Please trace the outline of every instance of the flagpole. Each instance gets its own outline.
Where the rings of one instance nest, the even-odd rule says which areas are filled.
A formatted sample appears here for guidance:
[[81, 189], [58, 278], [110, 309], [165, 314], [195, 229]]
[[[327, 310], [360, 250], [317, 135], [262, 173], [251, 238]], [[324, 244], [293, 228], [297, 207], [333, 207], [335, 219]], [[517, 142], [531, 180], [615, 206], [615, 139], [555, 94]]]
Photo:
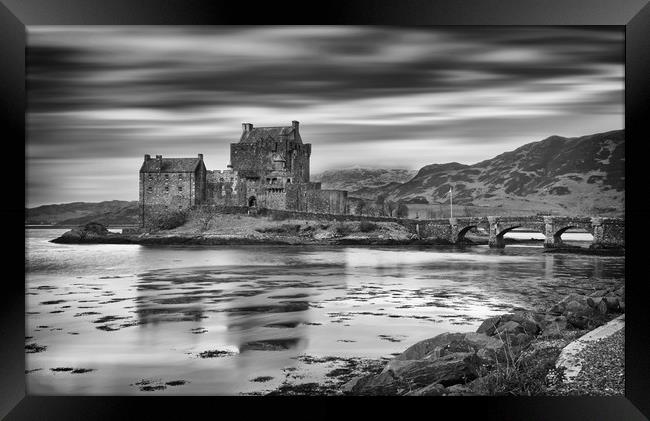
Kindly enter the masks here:
[[453, 193], [451, 185], [450, 188], [450, 218], [453, 218]]

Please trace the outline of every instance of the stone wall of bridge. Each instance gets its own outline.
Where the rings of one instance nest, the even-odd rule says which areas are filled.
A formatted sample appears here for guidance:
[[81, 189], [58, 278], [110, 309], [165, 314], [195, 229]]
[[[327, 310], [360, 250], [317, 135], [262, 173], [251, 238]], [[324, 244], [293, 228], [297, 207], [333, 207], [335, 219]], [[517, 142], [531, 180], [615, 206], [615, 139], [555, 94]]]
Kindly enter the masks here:
[[600, 248], [615, 247], [624, 247], [625, 243], [625, 224], [623, 219], [617, 218], [592, 218], [593, 233], [594, 239], [592, 246]]
[[[480, 228], [489, 233], [489, 247], [500, 248], [505, 247], [504, 235], [515, 229], [522, 228], [541, 233], [545, 236], [544, 247], [550, 248], [563, 246], [561, 235], [569, 229], [581, 229], [593, 235], [592, 248], [625, 247], [625, 220], [620, 218], [541, 216], [519, 217], [502, 217], [498, 216], [482, 217], [468, 217], [437, 219], [413, 219], [386, 217], [373, 217], [345, 214], [320, 213], [262, 209], [255, 214], [300, 219], [315, 219], [335, 221], [357, 221], [392, 222], [402, 225], [411, 233], [422, 239], [433, 239], [446, 241], [453, 244], [459, 244], [472, 228]], [[228, 206], [217, 207], [222, 213], [249, 213], [248, 207]]]

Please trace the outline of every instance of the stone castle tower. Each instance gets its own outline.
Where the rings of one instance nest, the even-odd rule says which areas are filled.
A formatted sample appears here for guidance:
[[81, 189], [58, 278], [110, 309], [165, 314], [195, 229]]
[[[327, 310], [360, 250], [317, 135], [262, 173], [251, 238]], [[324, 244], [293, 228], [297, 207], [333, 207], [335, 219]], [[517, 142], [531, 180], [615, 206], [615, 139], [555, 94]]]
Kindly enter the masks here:
[[311, 144], [303, 144], [300, 134], [298, 121], [292, 121], [292, 125], [283, 127], [260, 127], [256, 128], [250, 123], [242, 123], [243, 130], [239, 142], [230, 145], [231, 167], [238, 172], [240, 178], [250, 181], [258, 181], [275, 184], [298, 183], [309, 183], [310, 171], [309, 164], [311, 153]]
[[321, 184], [310, 181], [311, 144], [303, 142], [299, 130], [299, 121], [292, 121], [291, 126], [269, 127], [255, 127], [250, 123], [243, 123], [239, 142], [230, 144], [230, 164], [226, 170], [206, 170], [203, 161], [203, 155], [199, 153], [198, 158], [164, 158], [157, 156], [154, 160], [147, 154], [140, 171], [140, 201], [142, 225], [166, 212], [186, 209], [203, 205], [260, 208], [317, 213], [348, 214], [347, 190], [321, 190]]

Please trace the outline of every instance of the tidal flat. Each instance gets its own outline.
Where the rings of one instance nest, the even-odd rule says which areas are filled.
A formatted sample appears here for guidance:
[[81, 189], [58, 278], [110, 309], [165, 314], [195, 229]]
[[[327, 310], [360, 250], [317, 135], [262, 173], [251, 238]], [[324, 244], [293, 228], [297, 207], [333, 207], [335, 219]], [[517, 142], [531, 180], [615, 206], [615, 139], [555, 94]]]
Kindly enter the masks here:
[[604, 289], [624, 279], [624, 256], [545, 254], [540, 247], [508, 247], [503, 250], [491, 250], [485, 246], [464, 247], [405, 247], [211, 246], [73, 245], [48, 243], [63, 230], [28, 230], [26, 342], [26, 374], [29, 394], [197, 394], [212, 395], [317, 393], [330, 393], [357, 373], [381, 369], [380, 364], [414, 343], [446, 331], [473, 332], [484, 318], [522, 308], [546, 308], [571, 292]]

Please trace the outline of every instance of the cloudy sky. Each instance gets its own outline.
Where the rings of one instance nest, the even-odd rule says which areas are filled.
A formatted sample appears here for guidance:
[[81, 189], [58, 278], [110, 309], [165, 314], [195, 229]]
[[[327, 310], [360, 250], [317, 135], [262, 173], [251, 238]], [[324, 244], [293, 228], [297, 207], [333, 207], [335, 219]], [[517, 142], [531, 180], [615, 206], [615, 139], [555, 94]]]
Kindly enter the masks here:
[[138, 172], [144, 154], [183, 157], [203, 153], [208, 169], [224, 169], [229, 160], [229, 143], [238, 142], [243, 121], [259, 126], [289, 125], [292, 120], [300, 120], [303, 140], [312, 144], [312, 172], [356, 166], [417, 169], [427, 164], [449, 162], [474, 163], [551, 135], [576, 136], [624, 128], [624, 33], [621, 27], [418, 27], [152, 27], [32, 26], [28, 28], [27, 73], [27, 206], [75, 201], [138, 200]]

